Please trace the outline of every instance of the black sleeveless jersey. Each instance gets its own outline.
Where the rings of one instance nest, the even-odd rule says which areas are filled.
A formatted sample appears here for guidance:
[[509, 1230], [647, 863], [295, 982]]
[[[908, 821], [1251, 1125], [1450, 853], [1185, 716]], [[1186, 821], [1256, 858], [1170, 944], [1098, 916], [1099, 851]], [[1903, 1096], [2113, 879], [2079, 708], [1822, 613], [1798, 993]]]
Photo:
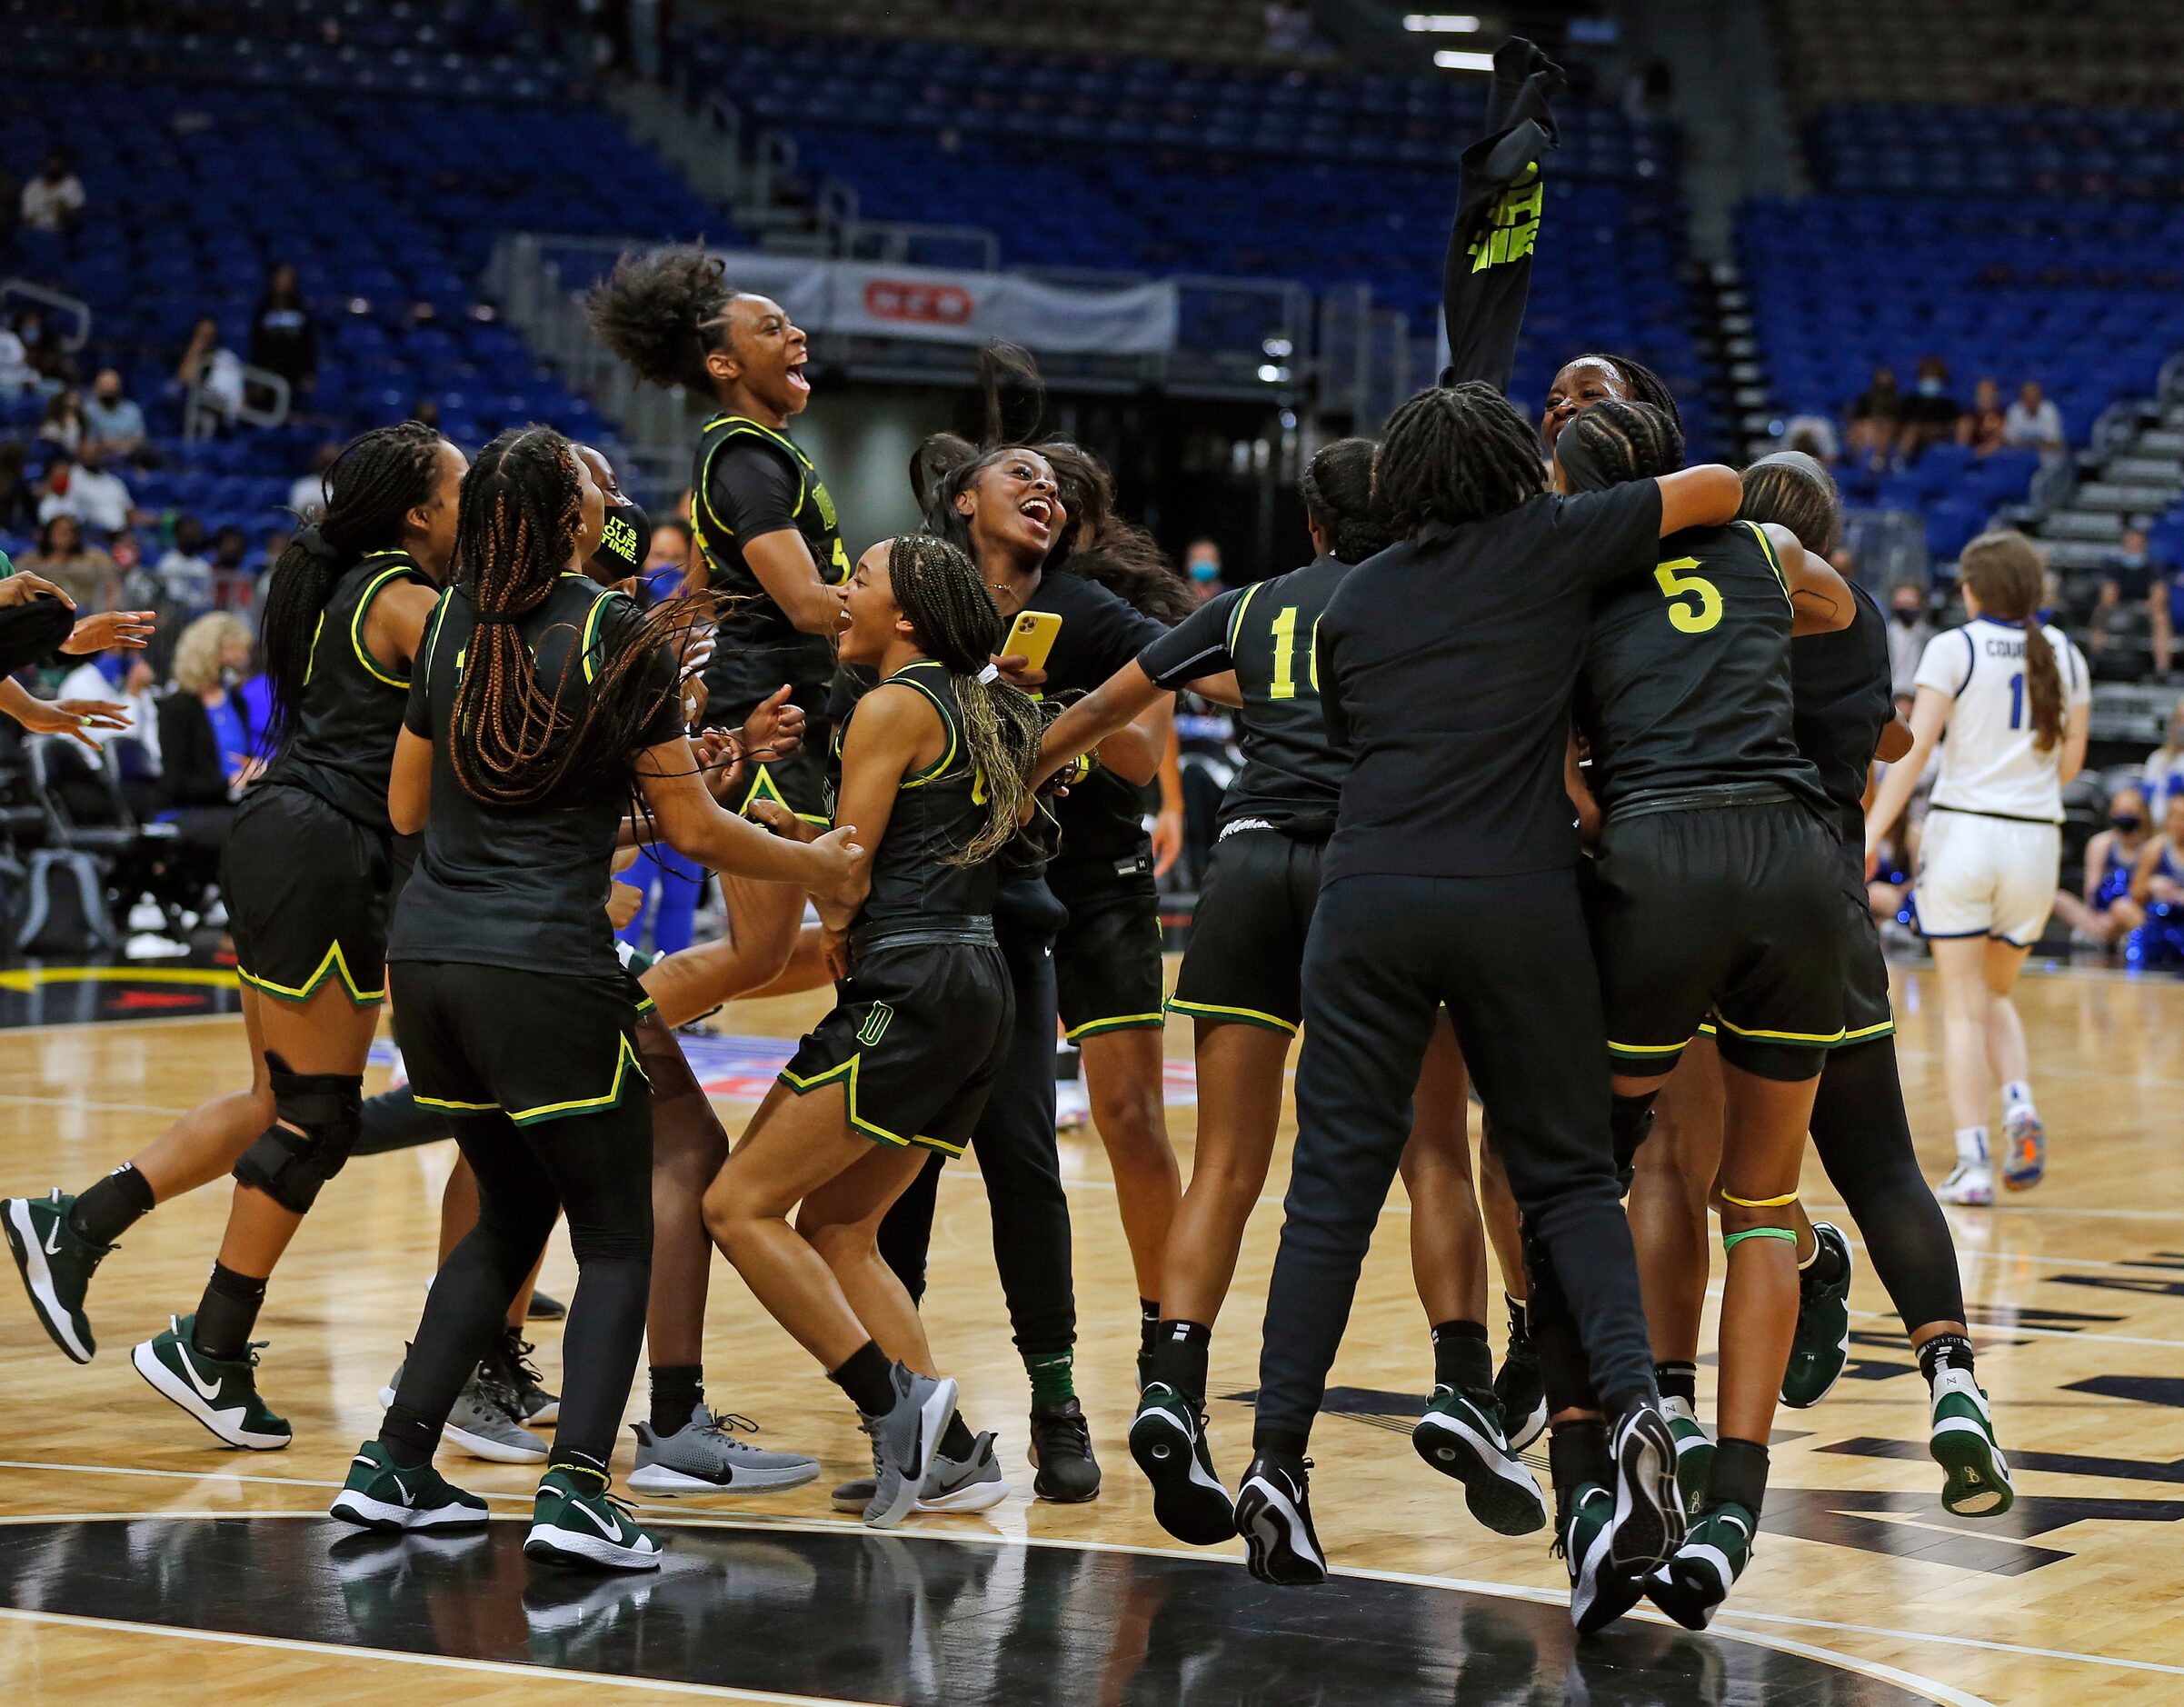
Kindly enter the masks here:
[[1245, 762], [1223, 794], [1219, 815], [1222, 829], [1237, 823], [1262, 824], [1304, 840], [1321, 840], [1331, 833], [1349, 761], [1327, 732], [1320, 699], [1313, 644], [1321, 615], [1352, 565], [1323, 555], [1303, 568], [1220, 594], [1144, 649], [1137, 661], [1157, 686], [1175, 689], [1200, 676], [1234, 670], [1242, 694], [1241, 742]]
[[754, 513], [766, 520], [793, 525], [803, 539], [822, 579], [836, 586], [846, 583], [854, 568], [841, 537], [834, 504], [810, 458], [785, 434], [742, 416], [722, 414], [706, 423], [698, 449], [693, 487], [693, 532], [713, 591], [723, 595], [718, 617], [718, 649], [706, 678], [713, 697], [708, 714], [719, 721], [735, 721], [783, 684], [791, 684], [793, 701], [814, 716], [823, 714], [835, 661], [832, 639], [798, 631], [744, 560], [742, 543]]
[[[444, 594], [421, 650], [403, 726], [433, 743], [430, 812], [416, 867], [398, 903], [389, 938], [388, 959], [477, 963], [557, 974], [614, 976], [620, 966], [604, 908], [612, 858], [633, 790], [630, 769], [566, 782], [544, 801], [513, 808], [483, 804], [464, 792], [454, 771], [451, 749], [456, 691], [472, 658], [478, 626], [469, 590], [458, 586]], [[563, 574], [543, 604], [518, 624], [542, 689], [572, 714], [582, 707], [603, 657], [643, 615], [630, 600], [576, 574]], [[674, 659], [662, 645], [648, 668], [625, 678], [625, 692], [657, 698], [656, 710], [632, 744], [640, 751], [683, 733]]]
[[1869, 593], [1851, 583], [1856, 614], [1850, 626], [1839, 632], [1800, 638], [1790, 647], [1796, 744], [1816, 768], [1828, 802], [1827, 822], [1846, 844], [1862, 849], [1864, 830], [1863, 794], [1880, 734], [1894, 715], [1886, 617]]
[[391, 834], [386, 794], [392, 759], [411, 684], [407, 674], [370, 653], [364, 634], [370, 606], [381, 592], [396, 584], [434, 584], [406, 553], [388, 552], [369, 554], [341, 577], [322, 613], [314, 639], [299, 714], [291, 737], [267, 771], [262, 785], [290, 785], [304, 789], [359, 823]]
[[[873, 854], [871, 889], [852, 926], [859, 935], [912, 930], [989, 933], [999, 870], [993, 858], [966, 866], [953, 861], [983, 827], [987, 818], [985, 778], [964, 746], [955, 677], [939, 662], [922, 658], [905, 665], [883, 682], [903, 684], [922, 694], [940, 715], [946, 744], [935, 763], [902, 781], [882, 842]], [[836, 760], [849, 724], [845, 721], [836, 737]]]
[[1632, 575], [1608, 584], [1594, 597], [1576, 707], [1579, 725], [1591, 741], [1593, 790], [1609, 814], [1669, 794], [1754, 783], [1774, 783], [1824, 814], [1828, 804], [1818, 773], [1795, 743], [1790, 650], [1793, 615], [1787, 581], [1760, 524], [1736, 523], [1721, 527], [1686, 530], [1660, 542], [1660, 560], [1650, 576]]

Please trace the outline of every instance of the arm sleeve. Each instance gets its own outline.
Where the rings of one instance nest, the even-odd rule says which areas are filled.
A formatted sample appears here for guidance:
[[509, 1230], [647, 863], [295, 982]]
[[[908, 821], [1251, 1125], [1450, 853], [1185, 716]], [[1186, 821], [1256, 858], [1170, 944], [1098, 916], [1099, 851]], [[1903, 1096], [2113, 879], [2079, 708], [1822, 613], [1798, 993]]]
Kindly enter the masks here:
[[1954, 698], [1960, 694], [1971, 677], [1974, 654], [1970, 636], [1960, 627], [1937, 635], [1927, 644], [1914, 678], [1914, 686], [1932, 688]]
[[430, 714], [428, 654], [414, 661], [410, 687], [405, 705], [404, 725], [406, 731], [423, 739], [430, 740], [432, 732]]
[[1661, 508], [1659, 483], [1650, 478], [1553, 500], [1558, 556], [1573, 565], [1586, 585], [1601, 585], [1633, 574], [1649, 573], [1658, 560]]
[[794, 514], [802, 484], [800, 474], [784, 454], [753, 439], [743, 439], [725, 447], [711, 463], [707, 494], [712, 509], [741, 542], [795, 526]]
[[1164, 632], [1138, 653], [1137, 662], [1156, 686], [1170, 690], [1201, 676], [1217, 674], [1235, 667], [1229, 648], [1229, 629], [1238, 604], [1245, 594], [1245, 588], [1228, 591], [1204, 604], [1174, 628]]
[[0, 675], [10, 675], [30, 664], [41, 662], [55, 653], [70, 634], [74, 622], [68, 607], [58, 599], [41, 595], [25, 603], [0, 609]]

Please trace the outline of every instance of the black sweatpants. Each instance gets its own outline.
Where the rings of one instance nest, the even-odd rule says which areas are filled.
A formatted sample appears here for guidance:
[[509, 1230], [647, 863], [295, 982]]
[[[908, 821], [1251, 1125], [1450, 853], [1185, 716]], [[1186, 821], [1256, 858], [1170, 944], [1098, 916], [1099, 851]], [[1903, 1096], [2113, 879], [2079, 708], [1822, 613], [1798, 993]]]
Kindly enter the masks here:
[[[1066, 915], [1041, 879], [1004, 878], [994, 913], [995, 935], [1014, 987], [1015, 1016], [1008, 1050], [970, 1144], [989, 1197], [995, 1260], [1018, 1351], [1028, 1355], [1066, 1352], [1076, 1338], [1071, 1226], [1056, 1144], [1054, 1080], [1058, 999], [1052, 944]], [[935, 1154], [890, 1210], [879, 1230], [878, 1249], [915, 1302], [922, 1297], [942, 1156]]]
[[1410, 1133], [1412, 1093], [1438, 1005], [1444, 1003], [1495, 1133], [1519, 1208], [1552, 1258], [1581, 1333], [1594, 1383], [1616, 1408], [1653, 1390], [1650, 1353], [1632, 1246], [1611, 1152], [1609, 1067], [1599, 984], [1573, 872], [1555, 871], [1482, 879], [1364, 875], [1339, 879], [1322, 889], [1304, 950], [1303, 1038], [1296, 1081], [1299, 1125], [1281, 1236], [1266, 1310], [1255, 1439], [1271, 1450], [1302, 1452], [1351, 1307], [1362, 1260]]

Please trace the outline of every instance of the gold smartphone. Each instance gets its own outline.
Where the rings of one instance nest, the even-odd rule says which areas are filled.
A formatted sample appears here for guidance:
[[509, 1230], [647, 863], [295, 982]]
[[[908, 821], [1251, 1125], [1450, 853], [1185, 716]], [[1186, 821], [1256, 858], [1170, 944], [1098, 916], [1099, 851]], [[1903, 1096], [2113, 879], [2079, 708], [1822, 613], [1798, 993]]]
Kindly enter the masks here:
[[1063, 619], [1057, 614], [1026, 611], [1020, 614], [1014, 621], [1002, 648], [1002, 656], [1022, 657], [1031, 669], [1044, 671]]

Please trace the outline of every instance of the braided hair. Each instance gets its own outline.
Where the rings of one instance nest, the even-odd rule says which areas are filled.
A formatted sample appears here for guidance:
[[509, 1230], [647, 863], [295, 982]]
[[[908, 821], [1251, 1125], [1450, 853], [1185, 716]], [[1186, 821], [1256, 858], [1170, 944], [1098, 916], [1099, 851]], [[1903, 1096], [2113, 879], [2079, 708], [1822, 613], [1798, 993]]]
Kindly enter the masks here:
[[1645, 364], [1631, 357], [1605, 353], [1591, 353], [1571, 358], [1571, 363], [1591, 361], [1600, 363], [1614, 373], [1631, 402], [1642, 403], [1664, 413], [1680, 432], [1680, 414], [1672, 394], [1660, 375]]
[[[457, 525], [457, 558], [464, 565], [478, 621], [455, 690], [449, 756], [457, 781], [473, 800], [504, 808], [535, 804], [563, 787], [616, 774], [680, 684], [663, 643], [686, 614], [684, 600], [668, 600], [643, 615], [600, 624], [601, 656], [586, 686], [575, 661], [549, 692], [517, 624], [544, 604], [570, 561], [582, 521], [581, 483], [572, 444], [552, 428], [535, 425], [504, 432], [481, 453], [464, 481]], [[573, 689], [581, 704], [565, 704]]]
[[408, 421], [363, 433], [346, 444], [324, 474], [324, 510], [316, 524], [298, 530], [270, 571], [260, 639], [272, 702], [268, 736], [275, 749], [292, 737], [300, 715], [315, 639], [326, 604], [341, 579], [368, 553], [399, 546], [409, 512], [431, 502], [437, 484], [441, 435], [420, 422]]
[[1684, 465], [1684, 440], [1674, 418], [1650, 404], [1604, 399], [1582, 411], [1564, 427], [1557, 441], [1556, 454], [1572, 491], [1591, 491], [1673, 473]]
[[1377, 517], [1391, 538], [1408, 538], [1426, 529], [1449, 529], [1506, 514], [1545, 491], [1544, 467], [1536, 432], [1495, 387], [1473, 381], [1421, 391], [1397, 408], [1384, 428], [1374, 470], [1374, 506]]
[[1188, 586], [1150, 533], [1118, 514], [1115, 481], [1106, 464], [1091, 452], [1070, 441], [1050, 441], [1036, 447], [1052, 466], [1067, 518], [1067, 571], [1102, 584], [1141, 613], [1172, 627], [1196, 608]]
[[1978, 598], [1983, 614], [2005, 623], [2022, 624], [2025, 642], [2024, 673], [2027, 704], [2039, 752], [2053, 751], [2063, 736], [2065, 715], [2061, 674], [2054, 651], [2039, 619], [2046, 588], [2046, 561], [2028, 536], [2013, 529], [1994, 529], [1979, 535], [1961, 550], [1959, 580]]
[[1330, 544], [1331, 554], [1338, 560], [1354, 565], [1388, 546], [1391, 538], [1372, 514], [1372, 470], [1376, 445], [1370, 438], [1351, 437], [1332, 441], [1315, 453], [1300, 479], [1299, 489], [1309, 515]]
[[725, 262], [698, 248], [671, 247], [647, 253], [627, 252], [619, 257], [611, 274], [585, 294], [583, 312], [594, 332], [641, 379], [663, 388], [680, 385], [709, 397], [718, 387], [705, 363], [709, 354], [730, 344], [727, 309], [738, 292], [725, 280]]
[[962, 549], [930, 534], [903, 534], [892, 543], [887, 562], [893, 600], [912, 626], [919, 650], [950, 672], [962, 715], [963, 743], [983, 780], [987, 822], [951, 863], [970, 866], [992, 857], [1016, 835], [1022, 804], [1030, 793], [1027, 776], [1038, 755], [1045, 724], [1039, 704], [1022, 691], [1002, 680], [981, 679], [1002, 641], [1005, 625], [972, 558]]
[[1784, 451], [1761, 457], [1740, 474], [1743, 494], [1738, 519], [1777, 524], [1790, 529], [1807, 550], [1824, 556], [1836, 545], [1841, 527], [1840, 496], [1833, 478], [1822, 464], [1802, 452]]

